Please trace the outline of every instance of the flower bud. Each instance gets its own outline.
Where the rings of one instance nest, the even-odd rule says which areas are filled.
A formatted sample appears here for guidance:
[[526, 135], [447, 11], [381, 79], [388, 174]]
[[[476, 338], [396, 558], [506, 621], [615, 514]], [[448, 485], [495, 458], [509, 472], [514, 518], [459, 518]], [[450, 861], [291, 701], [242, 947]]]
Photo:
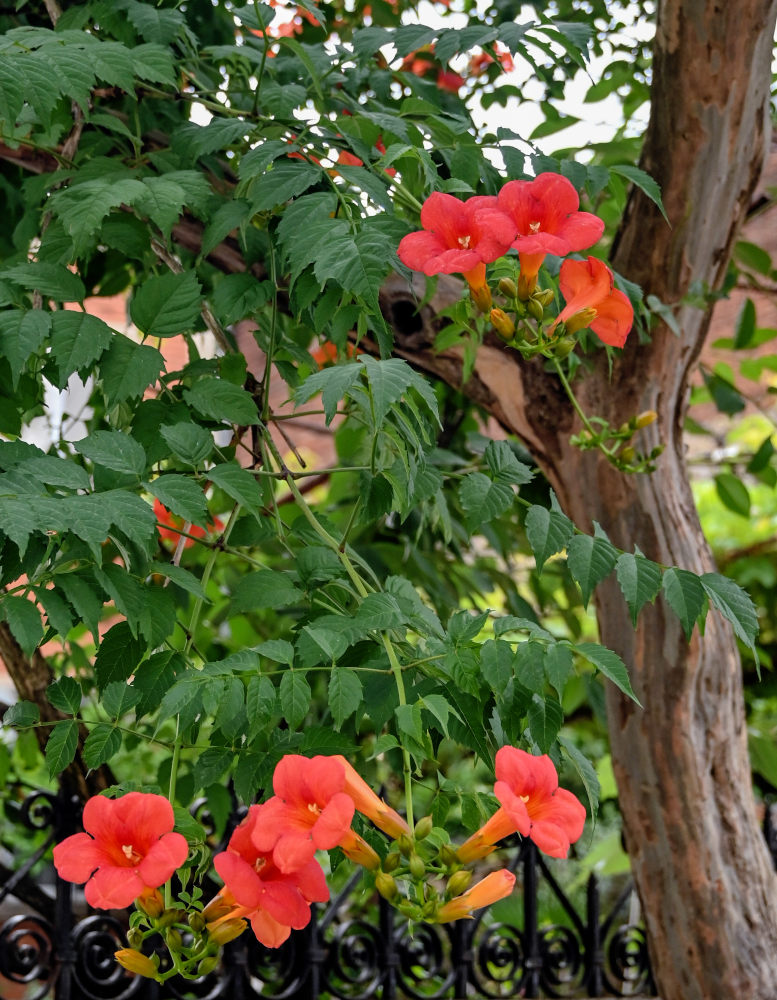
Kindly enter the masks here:
[[570, 335], [575, 333], [590, 326], [590, 323], [594, 321], [597, 315], [597, 310], [592, 307], [586, 307], [573, 314], [565, 323], [566, 331]]
[[212, 956], [208, 956], [200, 961], [197, 967], [197, 972], [199, 976], [206, 976], [215, 970], [219, 963], [219, 955], [214, 955]]
[[650, 453], [650, 459], [654, 459], [659, 457], [663, 453], [665, 449], [665, 444], [660, 444], [652, 449]]
[[537, 278], [536, 274], [526, 276], [521, 272], [518, 282], [518, 298], [524, 301], [528, 300], [532, 294], [536, 286]]
[[516, 299], [518, 295], [518, 289], [516, 284], [511, 278], [504, 277], [499, 280], [498, 285], [499, 291], [508, 298]]
[[[204, 908], [201, 915], [205, 922], [213, 922], [226, 915], [232, 910], [235, 905], [234, 900], [229, 900], [219, 893]], [[194, 930], [194, 924], [190, 924]]]
[[421, 909], [421, 918], [427, 919], [433, 916], [437, 910], [437, 899], [433, 899], [426, 902]]
[[399, 866], [401, 859], [399, 852], [393, 851], [387, 854], [382, 863], [382, 870], [387, 873], [393, 872]]
[[568, 356], [576, 346], [576, 341], [574, 337], [570, 336], [564, 336], [557, 341], [554, 346], [554, 354], [558, 359], [562, 360]]
[[415, 904], [408, 900], [404, 900], [397, 905], [397, 909], [404, 915], [412, 919], [418, 919], [420, 912], [420, 908]]
[[493, 308], [490, 312], [490, 319], [497, 334], [504, 340], [511, 340], [515, 332], [515, 325], [511, 318], [500, 308]]
[[544, 307], [550, 305], [554, 299], [554, 292], [550, 289], [535, 291], [532, 297]]
[[129, 930], [127, 934], [127, 941], [131, 948], [136, 950], [140, 950], [144, 937], [142, 932], [139, 928], [135, 927]]
[[397, 840], [398, 847], [401, 853], [404, 857], [408, 857], [413, 850], [414, 846], [413, 838], [408, 834], [402, 833]]
[[483, 313], [488, 312], [492, 306], [492, 298], [490, 288], [485, 284], [478, 286], [470, 286], [470, 296], [472, 301], [479, 311]]
[[527, 309], [530, 315], [539, 323], [542, 323], [544, 312], [542, 304], [536, 298], [532, 297], [527, 301]]
[[426, 873], [426, 867], [424, 861], [416, 852], [412, 852], [409, 857], [409, 867], [411, 875], [416, 879], [423, 879]]
[[462, 893], [468, 888], [473, 876], [473, 872], [468, 869], [461, 869], [453, 874], [448, 881], [445, 894], [447, 900]]
[[657, 413], [651, 409], [638, 414], [635, 420], [635, 425], [637, 429], [645, 428], [657, 420]]
[[186, 911], [181, 908], [171, 908], [164, 911], [164, 913], [158, 918], [157, 926], [160, 928], [168, 927], [178, 922], [183, 921], [186, 915]]
[[629, 463], [633, 461], [636, 457], [636, 450], [630, 446], [625, 448], [620, 452], [619, 457], [622, 461]]
[[174, 928], [168, 928], [165, 934], [165, 941], [168, 947], [171, 952], [179, 952], [183, 946], [183, 941], [180, 933]]
[[439, 857], [443, 865], [450, 867], [459, 863], [455, 849], [448, 844], [443, 844], [440, 848], [439, 853]]
[[135, 902], [136, 908], [152, 919], [160, 918], [164, 910], [164, 901], [161, 894], [158, 890], [154, 889], [145, 892], [136, 898]]
[[235, 939], [242, 934], [248, 925], [246, 920], [242, 919], [233, 919], [223, 922], [211, 932], [209, 936], [209, 944], [216, 944], [221, 946]]
[[188, 921], [189, 926], [195, 934], [200, 934], [204, 930], [206, 921], [202, 914], [198, 912], [193, 912], [189, 914]]
[[414, 833], [416, 840], [420, 841], [427, 837], [431, 832], [433, 828], [433, 820], [431, 816], [425, 816], [417, 822], [414, 829]]
[[157, 967], [151, 959], [135, 949], [122, 949], [114, 953], [114, 957], [119, 964], [128, 971], [135, 974], [149, 978], [156, 978], [157, 974]]
[[376, 877], [375, 883], [377, 891], [382, 897], [388, 901], [393, 900], [398, 894], [398, 887], [395, 879], [389, 874], [383, 872], [379, 872]]

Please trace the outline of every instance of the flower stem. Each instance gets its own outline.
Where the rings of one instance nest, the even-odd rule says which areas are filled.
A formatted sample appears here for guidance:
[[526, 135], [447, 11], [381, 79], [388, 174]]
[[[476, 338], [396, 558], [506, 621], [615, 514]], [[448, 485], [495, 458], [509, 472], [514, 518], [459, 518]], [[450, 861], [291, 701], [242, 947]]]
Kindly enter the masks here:
[[560, 364], [557, 358], [552, 358], [552, 364], [573, 407], [580, 418], [585, 428], [592, 438], [596, 438], [597, 434], [586, 415], [582, 409]]

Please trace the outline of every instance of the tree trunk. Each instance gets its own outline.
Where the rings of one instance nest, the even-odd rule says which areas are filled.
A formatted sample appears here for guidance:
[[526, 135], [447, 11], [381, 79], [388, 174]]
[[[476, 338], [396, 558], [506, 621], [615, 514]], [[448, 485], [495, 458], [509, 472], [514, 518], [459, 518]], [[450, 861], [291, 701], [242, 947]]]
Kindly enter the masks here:
[[[603, 351], [593, 371], [574, 385], [585, 410], [618, 425], [643, 409], [657, 410], [660, 420], [639, 439], [649, 447], [661, 440], [667, 447], [655, 474], [625, 477], [594, 453], [580, 453], [568, 445], [574, 417], [553, 378], [492, 342], [483, 347], [466, 391], [529, 445], [554, 487], [565, 510], [584, 531], [598, 520], [615, 544], [630, 551], [635, 544], [652, 560], [702, 573], [714, 566], [698, 520], [684, 462], [682, 435], [689, 370], [701, 350], [711, 313], [682, 303], [692, 281], [718, 287], [764, 159], [775, 0], [721, 4], [698, 0], [664, 0], [659, 7], [653, 71], [652, 112], [641, 165], [660, 183], [671, 228], [644, 194], [633, 192], [614, 248], [613, 267], [673, 308], [682, 336], [659, 324], [645, 345], [633, 335], [610, 375]], [[655, 977], [662, 1000], [709, 1000], [713, 997], [771, 1000], [776, 993], [777, 883], [755, 812], [746, 739], [740, 663], [732, 631], [715, 612], [709, 616], [704, 637], [695, 630], [690, 644], [662, 597], [642, 611], [636, 633], [616, 581], [611, 578], [598, 587], [597, 608], [602, 641], [625, 659], [643, 710], [608, 684], [608, 712], [612, 751], [627, 844], [645, 918]], [[435, 356], [430, 350], [429, 316], [421, 329], [410, 330], [398, 283], [390, 284], [384, 296], [404, 356], [456, 384], [457, 358]]]

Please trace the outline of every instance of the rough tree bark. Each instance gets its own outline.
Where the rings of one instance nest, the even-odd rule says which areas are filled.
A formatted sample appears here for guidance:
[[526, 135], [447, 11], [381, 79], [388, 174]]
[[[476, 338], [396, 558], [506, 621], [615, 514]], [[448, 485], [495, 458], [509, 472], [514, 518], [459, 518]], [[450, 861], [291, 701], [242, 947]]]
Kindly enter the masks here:
[[[617, 545], [630, 550], [636, 544], [652, 560], [702, 573], [714, 567], [696, 515], [683, 455], [682, 430], [689, 372], [702, 347], [711, 313], [682, 302], [693, 280], [715, 289], [725, 273], [733, 241], [761, 169], [765, 153], [771, 53], [777, 3], [773, 0], [747, 0], [733, 5], [702, 0], [664, 0], [659, 5], [653, 68], [652, 112], [641, 165], [660, 183], [671, 229], [644, 195], [632, 194], [613, 252], [614, 268], [674, 308], [681, 336], [660, 325], [647, 345], [632, 337], [610, 376], [604, 356], [576, 387], [584, 408], [618, 425], [640, 410], [656, 409], [660, 421], [649, 430], [648, 446], [663, 440], [667, 448], [653, 476], [624, 477], [594, 453], [581, 454], [567, 444], [575, 419], [552, 377], [494, 344], [484, 347], [466, 391], [530, 446], [568, 513], [584, 531], [597, 519]], [[602, 641], [625, 659], [643, 710], [608, 685], [608, 710], [612, 751], [628, 848], [647, 926], [655, 978], [663, 1000], [709, 1000], [714, 997], [772, 1000], [777, 976], [777, 883], [754, 810], [746, 738], [740, 664], [732, 630], [714, 613], [702, 638], [696, 630], [689, 646], [680, 625], [661, 597], [643, 612], [635, 634], [616, 581], [608, 580], [598, 588], [597, 609]], [[455, 357], [435, 357], [428, 349], [431, 314], [408, 329], [408, 295], [393, 283], [385, 293], [386, 308], [400, 331], [399, 350], [405, 356], [456, 385], [458, 372]]]

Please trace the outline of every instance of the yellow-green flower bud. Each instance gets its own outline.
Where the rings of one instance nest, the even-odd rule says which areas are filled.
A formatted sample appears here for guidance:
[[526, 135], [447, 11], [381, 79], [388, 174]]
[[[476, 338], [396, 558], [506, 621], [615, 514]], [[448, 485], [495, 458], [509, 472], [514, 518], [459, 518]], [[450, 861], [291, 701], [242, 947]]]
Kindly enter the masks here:
[[426, 873], [426, 867], [424, 861], [417, 853], [414, 852], [410, 854], [409, 861], [409, 867], [411, 875], [416, 879], [423, 879]]
[[568, 334], [573, 334], [582, 329], [589, 327], [591, 323], [596, 319], [597, 311], [594, 307], [587, 307], [575, 313], [566, 320], [565, 326]]
[[470, 286], [470, 296], [472, 301], [480, 312], [484, 313], [490, 311], [492, 304], [492, 297], [490, 289], [486, 284], [478, 286]]
[[144, 937], [142, 932], [139, 928], [135, 927], [129, 930], [127, 934], [127, 941], [131, 948], [136, 950], [140, 950]]
[[433, 899], [426, 902], [421, 909], [421, 914], [422, 918], [427, 919], [435, 915], [437, 908], [437, 900]]
[[450, 867], [458, 864], [458, 858], [455, 849], [448, 844], [443, 844], [440, 848], [439, 853], [439, 857], [443, 865]]
[[532, 297], [544, 307], [550, 305], [554, 299], [554, 292], [550, 289], [535, 291]]
[[164, 901], [162, 895], [155, 889], [145, 892], [136, 898], [135, 903], [136, 908], [151, 918], [155, 919], [161, 916], [164, 911]]
[[181, 908], [171, 908], [164, 911], [164, 912], [157, 921], [157, 926], [160, 928], [168, 927], [178, 922], [182, 922], [186, 916], [186, 911]]
[[537, 322], [542, 323], [544, 312], [542, 304], [535, 297], [531, 297], [526, 304], [529, 313]]
[[630, 446], [625, 448], [620, 452], [619, 457], [623, 462], [631, 463], [636, 457], [636, 450]]
[[515, 325], [511, 318], [500, 308], [493, 308], [490, 313], [490, 319], [497, 334], [504, 340], [511, 340], [515, 332]]
[[645, 428], [657, 420], [657, 413], [651, 409], [638, 414], [635, 421], [635, 425], [637, 429]]
[[446, 899], [458, 896], [466, 890], [472, 880], [473, 874], [471, 870], [465, 869], [461, 869], [453, 874], [448, 881], [445, 893]]
[[397, 843], [400, 851], [403, 856], [408, 857], [414, 848], [414, 839], [408, 834], [403, 833], [398, 838]]
[[121, 949], [115, 953], [115, 958], [118, 963], [129, 972], [148, 978], [156, 978], [157, 974], [157, 967], [151, 959], [135, 949]]
[[375, 885], [378, 892], [382, 897], [388, 901], [393, 900], [397, 896], [399, 891], [396, 881], [393, 876], [384, 872], [379, 872], [376, 877]]
[[209, 944], [216, 944], [221, 946], [233, 940], [242, 934], [248, 925], [246, 920], [242, 919], [231, 919], [220, 924], [209, 934]]
[[422, 840], [430, 834], [433, 828], [433, 820], [431, 816], [425, 816], [417, 822], [414, 829], [414, 833], [416, 840]]
[[199, 934], [204, 930], [206, 922], [202, 914], [198, 912], [193, 912], [189, 914], [188, 923], [194, 933]]
[[392, 851], [387, 854], [383, 861], [381, 866], [383, 871], [387, 873], [393, 872], [399, 866], [401, 859], [401, 855], [396, 851]]
[[165, 934], [165, 940], [169, 950], [172, 952], [176, 952], [180, 951], [183, 945], [181, 934], [174, 928], [168, 928]]
[[503, 276], [498, 283], [498, 287], [500, 292], [507, 297], [513, 299], [517, 298], [518, 290], [516, 283], [511, 279]]
[[203, 976], [207, 975], [215, 970], [219, 963], [219, 955], [214, 955], [212, 956], [208, 956], [200, 961], [197, 967], [197, 972], [199, 976]]
[[576, 341], [574, 337], [570, 336], [564, 336], [558, 340], [554, 346], [554, 354], [559, 359], [565, 359], [572, 351], [576, 345]]

